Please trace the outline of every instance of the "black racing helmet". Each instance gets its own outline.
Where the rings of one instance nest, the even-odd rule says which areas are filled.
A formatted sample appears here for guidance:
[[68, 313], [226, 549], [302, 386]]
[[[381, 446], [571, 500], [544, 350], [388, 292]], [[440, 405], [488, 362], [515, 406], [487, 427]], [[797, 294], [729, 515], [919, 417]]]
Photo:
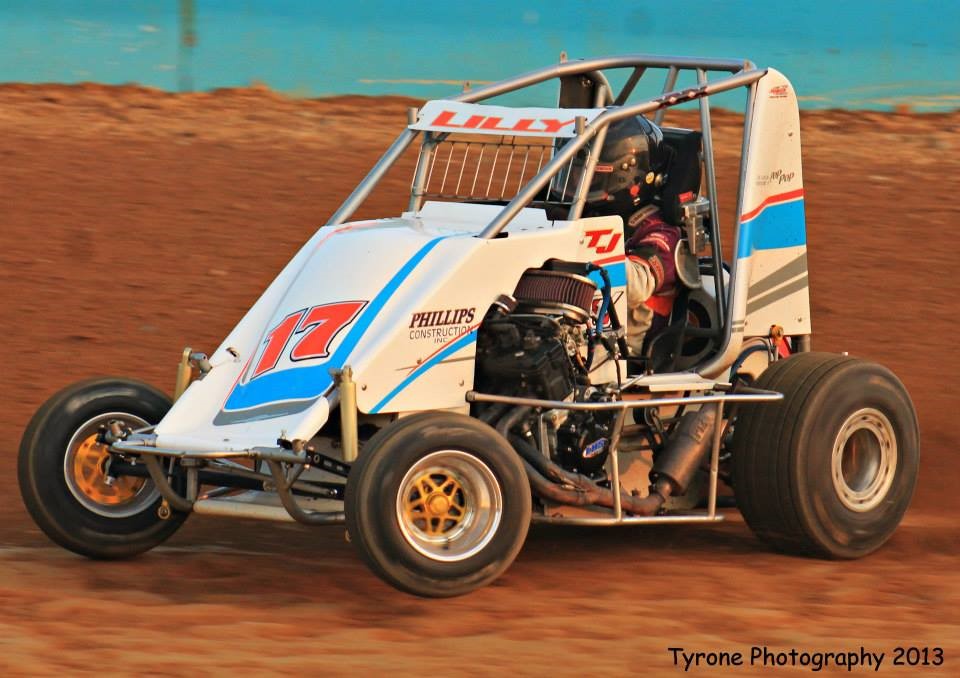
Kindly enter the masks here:
[[[663, 142], [663, 134], [659, 127], [642, 116], [636, 116], [610, 124], [595, 170], [586, 199], [588, 205], [613, 212], [652, 202], [666, 179], [666, 173], [669, 162], [669, 150]], [[569, 173], [561, 172], [554, 181], [554, 195], [562, 195], [564, 200], [572, 200], [587, 160], [587, 152], [584, 148], [571, 162]]]

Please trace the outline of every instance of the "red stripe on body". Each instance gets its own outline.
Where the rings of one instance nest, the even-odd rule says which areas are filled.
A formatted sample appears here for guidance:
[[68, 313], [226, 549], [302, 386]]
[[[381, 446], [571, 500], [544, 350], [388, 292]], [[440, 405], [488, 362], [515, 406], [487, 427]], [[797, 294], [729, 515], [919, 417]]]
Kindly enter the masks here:
[[623, 261], [626, 257], [623, 254], [610, 257], [596, 260], [592, 262], [593, 264], [603, 266], [601, 265], [616, 263]]
[[752, 219], [758, 215], [764, 208], [770, 205], [778, 203], [785, 202], [798, 198], [803, 198], [805, 189], [802, 188], [792, 191], [768, 197], [762, 201], [758, 207], [742, 215], [740, 219], [740, 224]]

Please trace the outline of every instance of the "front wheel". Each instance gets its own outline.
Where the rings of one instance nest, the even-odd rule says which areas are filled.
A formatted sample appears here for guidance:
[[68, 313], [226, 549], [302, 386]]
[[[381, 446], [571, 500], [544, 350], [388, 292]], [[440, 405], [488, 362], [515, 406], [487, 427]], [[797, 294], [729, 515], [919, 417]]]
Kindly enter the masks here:
[[733, 446], [733, 480], [737, 503], [747, 523], [760, 538], [782, 551], [833, 558], [860, 558], [881, 546], [895, 531], [912, 497], [919, 466], [919, 431], [914, 407], [902, 383], [888, 369], [876, 364], [850, 357], [821, 353], [802, 353], [772, 365], [760, 376], [756, 386], [784, 393], [784, 402], [772, 405], [756, 404], [743, 407], [735, 424]]
[[406, 417], [382, 429], [365, 447], [351, 471], [346, 488], [345, 509], [348, 532], [364, 560], [378, 576], [399, 589], [424, 597], [446, 597], [464, 594], [494, 580], [512, 563], [524, 541], [531, 517], [531, 496], [525, 471], [513, 448], [495, 431], [487, 425], [465, 415], [435, 412]]
[[18, 480], [24, 503], [35, 522], [50, 539], [61, 546], [84, 556], [108, 559], [129, 557], [151, 549], [169, 538], [185, 520], [186, 514], [175, 512], [165, 521], [157, 515], [162, 499], [151, 479], [126, 476], [112, 477], [109, 472], [111, 457], [106, 445], [96, 442], [100, 427], [114, 420], [134, 430], [158, 423], [172, 405], [169, 397], [147, 384], [126, 379], [95, 379], [75, 384], [54, 395], [37, 412], [29, 423], [21, 441], [18, 463]]

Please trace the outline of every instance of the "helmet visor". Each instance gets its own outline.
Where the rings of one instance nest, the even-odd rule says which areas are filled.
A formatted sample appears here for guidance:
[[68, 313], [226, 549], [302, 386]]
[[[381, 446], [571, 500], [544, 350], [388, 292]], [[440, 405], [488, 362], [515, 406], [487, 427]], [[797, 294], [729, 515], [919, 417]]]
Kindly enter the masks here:
[[[551, 196], [556, 200], [564, 202], [572, 202], [583, 177], [590, 152], [586, 149], [581, 149], [569, 164], [556, 175], [551, 185]], [[597, 162], [588, 191], [587, 202], [603, 199], [606, 192], [608, 180], [614, 169], [612, 165]]]

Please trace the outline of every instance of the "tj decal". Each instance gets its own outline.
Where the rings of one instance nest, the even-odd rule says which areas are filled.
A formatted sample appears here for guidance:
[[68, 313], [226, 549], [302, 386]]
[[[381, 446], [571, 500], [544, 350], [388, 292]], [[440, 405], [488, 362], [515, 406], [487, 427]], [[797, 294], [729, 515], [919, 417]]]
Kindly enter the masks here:
[[596, 229], [584, 232], [588, 239], [586, 246], [594, 251], [598, 254], [606, 254], [614, 251], [619, 243], [623, 234], [619, 230], [611, 229]]

